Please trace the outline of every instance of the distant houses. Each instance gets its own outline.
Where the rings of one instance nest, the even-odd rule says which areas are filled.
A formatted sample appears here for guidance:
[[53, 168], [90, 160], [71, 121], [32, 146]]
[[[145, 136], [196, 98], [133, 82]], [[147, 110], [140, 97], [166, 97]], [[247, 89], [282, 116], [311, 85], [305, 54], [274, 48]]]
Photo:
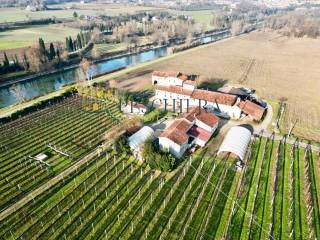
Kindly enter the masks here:
[[217, 128], [219, 123], [219, 118], [213, 114], [201, 109], [197, 107], [193, 107], [190, 112], [183, 115], [183, 117], [179, 118], [173, 122], [169, 128], [165, 129], [159, 137], [159, 145], [161, 149], [166, 149], [176, 157], [180, 158], [190, 146], [194, 145], [198, 145], [202, 147], [207, 143]]

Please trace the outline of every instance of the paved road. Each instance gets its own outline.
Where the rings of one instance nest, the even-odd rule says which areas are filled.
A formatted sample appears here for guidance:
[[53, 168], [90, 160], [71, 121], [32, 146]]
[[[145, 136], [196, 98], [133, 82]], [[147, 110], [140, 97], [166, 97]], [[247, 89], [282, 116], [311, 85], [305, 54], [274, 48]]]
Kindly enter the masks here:
[[110, 142], [105, 143], [105, 144], [98, 147], [90, 153], [84, 157], [76, 163], [58, 175], [42, 185], [41, 186], [24, 197], [17, 202], [0, 213], [0, 221], [4, 220], [4, 219], [18, 210], [26, 204], [31, 201], [35, 198], [43, 193], [53, 187], [66, 177], [78, 170], [81, 166], [85, 164], [89, 161], [94, 157], [99, 155], [100, 152], [104, 150], [110, 146]]

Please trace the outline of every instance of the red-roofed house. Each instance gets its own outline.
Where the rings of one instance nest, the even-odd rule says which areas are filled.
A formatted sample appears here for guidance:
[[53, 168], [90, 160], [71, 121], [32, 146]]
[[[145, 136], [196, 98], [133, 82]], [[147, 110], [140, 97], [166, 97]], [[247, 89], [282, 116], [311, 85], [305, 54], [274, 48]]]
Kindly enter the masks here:
[[199, 105], [214, 109], [234, 119], [239, 119], [241, 115], [241, 109], [236, 105], [239, 101], [237, 96], [229, 94], [222, 93], [211, 91], [199, 89], [190, 89], [179, 86], [169, 86], [155, 85], [155, 98], [162, 100], [167, 99], [167, 104], [172, 105], [173, 98], [174, 100], [175, 98], [176, 104], [180, 104], [180, 100], [182, 99], [182, 107], [184, 110], [188, 106], [199, 106]]
[[180, 118], [175, 121], [171, 126], [163, 131], [159, 138], [159, 144], [162, 149], [168, 149], [170, 153], [171, 153], [178, 158], [180, 158], [188, 148], [190, 145], [195, 144], [203, 147], [208, 141], [211, 137], [217, 128], [219, 123], [219, 118], [213, 114], [200, 109], [196, 107], [192, 108], [190, 112], [185, 114]]
[[187, 133], [190, 136], [194, 138], [194, 143], [202, 147], [206, 146], [205, 145], [211, 137], [212, 135], [212, 133], [201, 128], [196, 125], [192, 126]]
[[181, 72], [166, 72], [154, 71], [152, 75], [152, 83], [153, 85], [164, 86], [179, 86], [185, 89], [193, 90], [195, 89], [197, 84], [195, 80], [190, 79], [188, 75], [180, 73]]
[[255, 103], [248, 100], [246, 100], [238, 103], [237, 105], [244, 113], [249, 115], [252, 119], [256, 121], [260, 121], [263, 117], [264, 113], [265, 113], [266, 109], [259, 105]]

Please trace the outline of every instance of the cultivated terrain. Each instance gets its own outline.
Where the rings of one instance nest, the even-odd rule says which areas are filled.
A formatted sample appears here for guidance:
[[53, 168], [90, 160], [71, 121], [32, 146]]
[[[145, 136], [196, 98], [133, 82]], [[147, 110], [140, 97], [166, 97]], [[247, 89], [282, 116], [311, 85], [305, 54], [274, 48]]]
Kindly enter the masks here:
[[[150, 169], [146, 164], [137, 162], [126, 148], [112, 148], [102, 143], [105, 133], [111, 126], [123, 121], [115, 103], [74, 95], [53, 104], [42, 110], [25, 116], [2, 126], [1, 130], [5, 137], [0, 140], [0, 194], [0, 238], [10, 239], [148, 239], [221, 239], [226, 237], [230, 239], [314, 239], [320, 237], [319, 220], [319, 166], [319, 154], [308, 148], [300, 148], [298, 140], [294, 146], [284, 141], [279, 142], [270, 137], [255, 136], [250, 144], [242, 171], [237, 171], [234, 164], [234, 159], [217, 157], [213, 146], [215, 138], [206, 147], [185, 158], [177, 170], [168, 174]], [[50, 157], [45, 162], [37, 161], [31, 156], [44, 152]]]
[[308, 139], [320, 140], [320, 108], [318, 103], [320, 102], [320, 96], [318, 92], [320, 88], [320, 83], [319, 78], [320, 70], [318, 66], [320, 57], [320, 40], [316, 39], [302, 38], [304, 39], [283, 37], [273, 32], [269, 32], [259, 31], [224, 41], [220, 41], [204, 47], [195, 49], [175, 57], [158, 62], [133, 72], [119, 79], [119, 87], [123, 87], [134, 91], [143, 89], [148, 83], [150, 87], [150, 77], [153, 70], [159, 70], [168, 71], [177, 70], [191, 74], [199, 74], [204, 87], [212, 87], [216, 88], [226, 84], [241, 85], [254, 88], [259, 96], [268, 100], [284, 100], [287, 104], [286, 111], [282, 119], [282, 127], [284, 132], [288, 132], [289, 128], [296, 122], [293, 132], [298, 136], [302, 136]]

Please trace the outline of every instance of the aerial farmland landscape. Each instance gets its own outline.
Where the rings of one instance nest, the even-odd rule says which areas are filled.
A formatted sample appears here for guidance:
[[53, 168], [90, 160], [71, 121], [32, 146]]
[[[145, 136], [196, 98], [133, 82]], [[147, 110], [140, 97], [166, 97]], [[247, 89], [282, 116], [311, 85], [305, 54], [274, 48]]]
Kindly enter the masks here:
[[0, 239], [227, 239], [290, 239], [320, 239], [320, 37], [320, 1], [272, 0], [91, 0], [79, 1], [57, 0], [0, 0]]

